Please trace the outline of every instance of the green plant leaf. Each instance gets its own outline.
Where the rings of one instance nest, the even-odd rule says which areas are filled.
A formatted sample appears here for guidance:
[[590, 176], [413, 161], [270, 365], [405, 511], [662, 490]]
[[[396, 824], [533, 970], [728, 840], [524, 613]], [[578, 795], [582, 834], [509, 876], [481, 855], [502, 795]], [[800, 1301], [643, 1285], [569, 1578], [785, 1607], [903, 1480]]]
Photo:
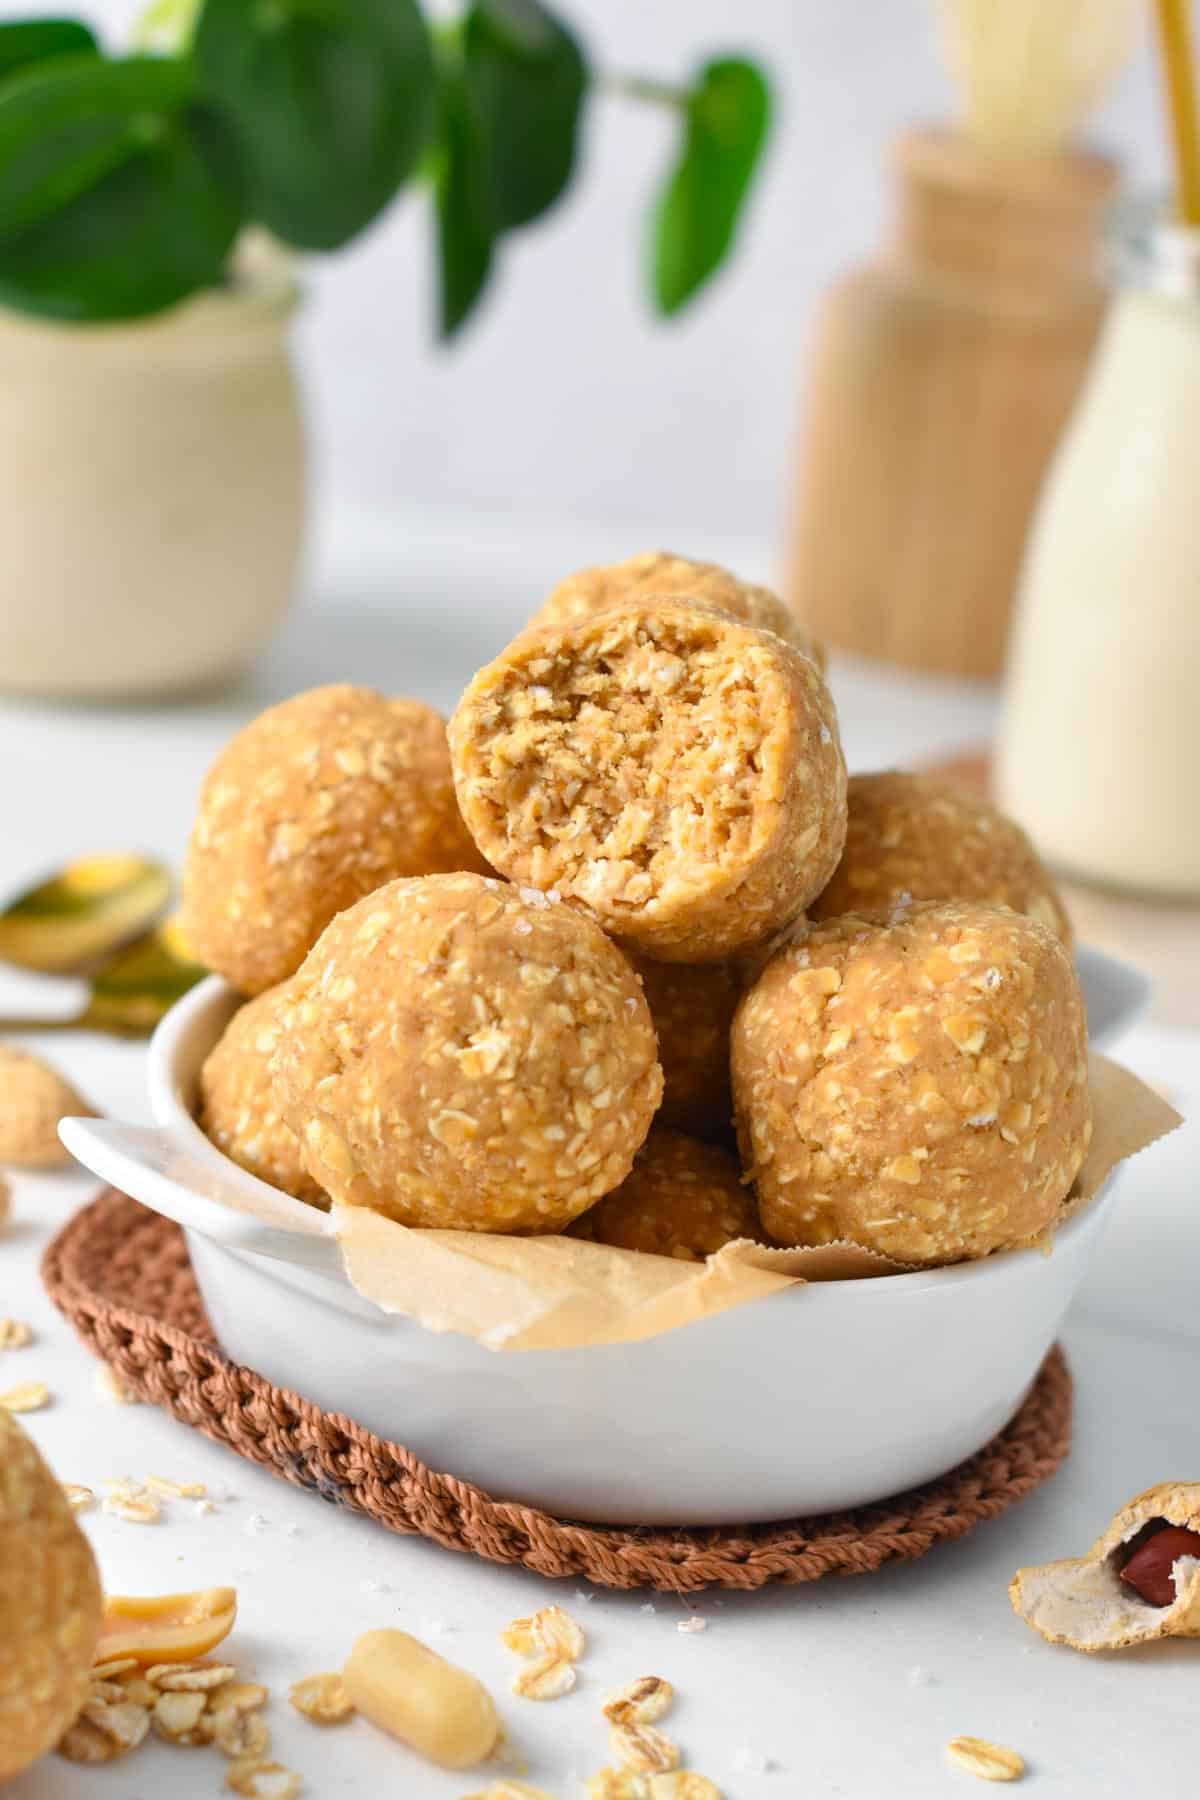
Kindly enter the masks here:
[[65, 18], [39, 18], [0, 23], [0, 81], [19, 69], [64, 55], [96, 52], [98, 47], [92, 31], [81, 22]]
[[295, 247], [332, 250], [357, 234], [386, 206], [414, 167], [431, 129], [435, 96], [432, 48], [424, 19], [413, 0], [205, 0], [194, 39], [194, 51], [207, 97], [228, 116], [243, 167], [248, 204], [254, 218]]
[[439, 76], [439, 145], [434, 184], [439, 262], [439, 326], [441, 338], [448, 339], [458, 331], [478, 302], [491, 272], [495, 239], [485, 151], [479, 121], [459, 66], [444, 65]]
[[475, 0], [466, 17], [463, 35], [464, 76], [477, 115], [487, 161], [491, 208], [497, 231], [525, 225], [549, 209], [566, 189], [574, 169], [580, 114], [587, 81], [585, 62], [575, 38], [536, 0]]
[[142, 57], [108, 63], [97, 56], [85, 55], [33, 66], [0, 88], [0, 244], [89, 190], [101, 177], [136, 157], [167, 120], [175, 117], [191, 98], [192, 80], [186, 64]]
[[706, 64], [685, 103], [685, 136], [681, 156], [656, 207], [654, 230], [653, 291], [658, 309], [668, 315], [682, 307], [713, 274], [730, 249], [767, 134], [771, 99], [765, 77], [755, 65], [741, 59], [722, 59]]
[[189, 64], [142, 57], [111, 62], [91, 56], [64, 59], [29, 70], [0, 89], [0, 303], [50, 318], [90, 321], [139, 316], [161, 310], [198, 288], [220, 282], [242, 215], [230, 149], [221, 121], [193, 101], [193, 79]]
[[134, 20], [129, 39], [136, 49], [162, 54], [175, 54], [190, 49], [203, 0], [149, 0]]

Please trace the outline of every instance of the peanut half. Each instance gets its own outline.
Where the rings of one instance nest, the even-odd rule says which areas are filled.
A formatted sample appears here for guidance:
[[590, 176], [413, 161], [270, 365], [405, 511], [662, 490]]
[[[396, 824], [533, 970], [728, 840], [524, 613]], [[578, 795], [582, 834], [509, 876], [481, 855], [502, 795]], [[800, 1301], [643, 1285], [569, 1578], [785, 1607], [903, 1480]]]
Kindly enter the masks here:
[[143, 1669], [168, 1663], [186, 1663], [209, 1652], [227, 1636], [236, 1619], [237, 1599], [236, 1590], [227, 1587], [158, 1597], [107, 1596], [97, 1660], [104, 1663], [131, 1656]]
[[484, 1761], [492, 1752], [500, 1735], [499, 1720], [490, 1694], [476, 1678], [450, 1663], [409, 1634], [398, 1630], [373, 1630], [356, 1639], [342, 1675], [351, 1703], [377, 1726], [395, 1736], [429, 1760], [447, 1768], [463, 1769]]

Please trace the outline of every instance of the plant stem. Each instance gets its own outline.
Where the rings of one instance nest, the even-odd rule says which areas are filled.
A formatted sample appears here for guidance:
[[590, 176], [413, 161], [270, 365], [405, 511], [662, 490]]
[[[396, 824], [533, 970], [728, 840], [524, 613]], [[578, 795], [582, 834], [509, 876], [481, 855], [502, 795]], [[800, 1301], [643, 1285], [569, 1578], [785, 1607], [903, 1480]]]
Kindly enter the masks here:
[[640, 102], [680, 108], [687, 106], [689, 96], [686, 89], [646, 77], [625, 73], [610, 73], [600, 76], [597, 85], [604, 91], [615, 96]]

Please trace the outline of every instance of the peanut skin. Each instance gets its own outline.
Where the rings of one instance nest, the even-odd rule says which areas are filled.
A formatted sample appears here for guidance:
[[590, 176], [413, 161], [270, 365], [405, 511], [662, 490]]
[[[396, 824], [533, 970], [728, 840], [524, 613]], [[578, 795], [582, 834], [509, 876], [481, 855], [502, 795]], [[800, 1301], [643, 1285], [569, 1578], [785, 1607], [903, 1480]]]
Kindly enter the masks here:
[[1172, 1566], [1182, 1557], [1200, 1558], [1200, 1533], [1183, 1528], [1168, 1525], [1152, 1534], [1135, 1552], [1120, 1570], [1120, 1579], [1131, 1587], [1149, 1604], [1161, 1607], [1170, 1606], [1176, 1600], [1176, 1587]]
[[451, 1664], [409, 1634], [398, 1630], [373, 1630], [356, 1639], [343, 1672], [344, 1685], [354, 1705], [364, 1716], [429, 1760], [449, 1769], [466, 1769], [483, 1761], [492, 1753], [501, 1732], [492, 1696], [474, 1676]]

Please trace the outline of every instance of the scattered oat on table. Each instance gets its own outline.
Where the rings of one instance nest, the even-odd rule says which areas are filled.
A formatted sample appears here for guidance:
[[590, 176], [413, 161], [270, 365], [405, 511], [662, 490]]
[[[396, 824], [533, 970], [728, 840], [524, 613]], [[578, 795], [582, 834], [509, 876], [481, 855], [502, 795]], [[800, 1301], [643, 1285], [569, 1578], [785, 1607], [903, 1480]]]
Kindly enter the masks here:
[[[203, 1740], [195, 1735], [208, 1706], [204, 1692], [164, 1692], [159, 1694], [153, 1706], [152, 1719], [156, 1732], [169, 1741], [197, 1743]], [[204, 1741], [211, 1737], [211, 1727], [204, 1735]]]
[[574, 1689], [577, 1679], [574, 1664], [551, 1653], [525, 1665], [512, 1679], [511, 1690], [516, 1696], [535, 1701], [548, 1701], [563, 1697]]
[[50, 1400], [50, 1393], [46, 1384], [38, 1382], [30, 1382], [13, 1387], [0, 1393], [0, 1406], [11, 1413], [26, 1413], [40, 1410], [47, 1406]]
[[30, 1326], [25, 1321], [13, 1318], [0, 1318], [0, 1350], [13, 1350], [26, 1347], [32, 1343], [34, 1335]]
[[621, 1726], [654, 1724], [666, 1713], [673, 1701], [675, 1690], [670, 1682], [658, 1676], [648, 1675], [639, 1678], [607, 1698], [602, 1707], [603, 1714], [612, 1724]]
[[159, 1500], [143, 1486], [122, 1477], [105, 1483], [106, 1490], [101, 1509], [106, 1513], [132, 1523], [149, 1524], [158, 1522], [162, 1515]]
[[1024, 1759], [1014, 1750], [972, 1736], [961, 1736], [953, 1739], [946, 1745], [945, 1753], [948, 1760], [980, 1779], [993, 1782], [1011, 1782], [1020, 1779], [1026, 1771]]
[[676, 1628], [678, 1632], [685, 1634], [699, 1633], [707, 1629], [708, 1620], [700, 1615], [692, 1615], [685, 1619], [677, 1621]]
[[150, 1473], [145, 1477], [144, 1486], [153, 1492], [169, 1497], [195, 1499], [203, 1499], [206, 1495], [206, 1485], [202, 1482], [179, 1483]]
[[124, 1675], [133, 1673], [138, 1667], [137, 1659], [132, 1657], [120, 1657], [93, 1664], [89, 1678], [93, 1684], [111, 1682]]
[[224, 1710], [249, 1711], [263, 1707], [268, 1699], [268, 1690], [260, 1683], [235, 1679], [222, 1685], [214, 1699], [213, 1704]]
[[96, 1496], [90, 1488], [80, 1484], [65, 1482], [60, 1484], [64, 1495], [73, 1512], [77, 1512], [87, 1509], [95, 1503]]
[[106, 1364], [100, 1364], [96, 1370], [94, 1379], [95, 1389], [98, 1397], [115, 1404], [131, 1405], [140, 1403], [140, 1396], [121, 1379], [119, 1375]]
[[647, 1786], [647, 1800], [721, 1800], [720, 1792], [716, 1785], [706, 1777], [691, 1770], [678, 1770], [669, 1773], [650, 1776]]
[[325, 1725], [340, 1723], [350, 1718], [356, 1710], [347, 1693], [340, 1674], [331, 1672], [312, 1675], [297, 1681], [290, 1687], [288, 1697], [291, 1705], [305, 1717], [316, 1724]]
[[222, 1687], [236, 1678], [237, 1668], [228, 1664], [215, 1664], [194, 1661], [183, 1663], [166, 1663], [150, 1666], [146, 1671], [146, 1680], [166, 1692], [206, 1692]]
[[464, 1797], [464, 1800], [556, 1800], [545, 1790], [519, 1780], [503, 1779], [492, 1783], [486, 1788]]
[[[176, 1747], [197, 1748], [213, 1746], [244, 1771], [263, 1762], [269, 1747], [269, 1732], [258, 1711], [269, 1696], [262, 1684], [239, 1680], [234, 1665], [197, 1659], [153, 1664], [143, 1670], [136, 1655], [103, 1659], [93, 1666], [82, 1712], [60, 1740], [59, 1752], [72, 1761], [107, 1762], [136, 1748], [151, 1730], [157, 1738]], [[263, 1776], [264, 1786], [247, 1790], [266, 1799], [291, 1792], [273, 1773]]]
[[705, 1776], [685, 1769], [649, 1774], [628, 1770], [604, 1768], [586, 1784], [588, 1800], [722, 1800], [719, 1788]]
[[565, 1610], [552, 1604], [530, 1616], [514, 1619], [501, 1634], [502, 1641], [508, 1648], [525, 1657], [553, 1656], [565, 1662], [576, 1662], [584, 1653], [586, 1642], [582, 1628]]
[[259, 1712], [254, 1710], [242, 1710], [225, 1706], [219, 1706], [211, 1711], [212, 1741], [230, 1760], [241, 1761], [265, 1756], [270, 1744], [269, 1731]]
[[615, 1725], [610, 1734], [610, 1750], [621, 1768], [638, 1772], [653, 1773], [668, 1772], [677, 1769], [681, 1759], [680, 1749], [672, 1740], [652, 1726], [632, 1723]]
[[300, 1794], [302, 1785], [300, 1776], [277, 1762], [252, 1759], [233, 1763], [226, 1774], [226, 1787], [246, 1800], [293, 1800]]

